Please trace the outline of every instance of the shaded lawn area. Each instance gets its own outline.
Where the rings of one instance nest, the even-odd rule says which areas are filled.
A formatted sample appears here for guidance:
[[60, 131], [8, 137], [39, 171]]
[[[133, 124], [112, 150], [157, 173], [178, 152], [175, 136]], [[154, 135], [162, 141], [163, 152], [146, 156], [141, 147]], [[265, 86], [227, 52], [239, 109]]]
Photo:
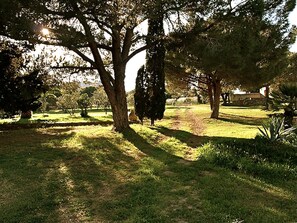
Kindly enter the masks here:
[[[132, 125], [132, 129], [122, 134], [111, 132], [109, 126], [61, 127], [7, 131], [0, 132], [0, 214], [2, 222], [237, 222], [294, 222], [297, 218], [297, 149], [289, 146], [263, 143], [252, 139], [245, 139], [234, 136], [206, 135], [208, 128], [223, 128], [224, 123], [228, 126], [229, 121], [219, 120], [214, 124], [194, 108], [176, 110], [172, 109], [167, 113], [176, 119], [165, 119], [155, 127], [141, 126], [137, 124]], [[196, 114], [200, 117], [201, 125], [188, 118], [190, 114]], [[243, 128], [241, 123], [235, 123], [239, 128]]]

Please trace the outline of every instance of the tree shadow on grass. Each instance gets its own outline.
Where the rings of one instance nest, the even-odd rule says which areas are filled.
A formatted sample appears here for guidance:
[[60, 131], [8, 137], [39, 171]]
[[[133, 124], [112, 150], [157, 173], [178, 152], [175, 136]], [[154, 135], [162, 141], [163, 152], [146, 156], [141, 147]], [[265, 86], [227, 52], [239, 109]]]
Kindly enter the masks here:
[[245, 116], [235, 115], [228, 114], [224, 113], [220, 113], [220, 117], [217, 119], [224, 121], [234, 123], [257, 126], [263, 124], [264, 121], [268, 119], [266, 118], [258, 118]]
[[88, 221], [100, 222], [103, 215], [99, 214], [100, 206], [104, 206], [105, 199], [111, 199], [113, 192], [113, 187], [110, 185], [118, 185], [121, 177], [117, 172], [120, 166], [128, 168], [133, 159], [121, 153], [116, 146], [103, 137], [95, 138], [86, 138], [82, 137], [80, 141], [84, 149], [71, 148], [64, 143], [76, 137], [72, 128], [50, 128], [52, 129], [16, 131], [4, 133], [0, 135], [0, 140], [9, 135], [17, 134], [15, 141], [10, 141], [11, 145], [7, 144], [2, 146], [0, 150], [0, 169], [1, 179], [0, 214], [2, 222], [90, 222]]
[[[247, 139], [243, 139], [211, 137], [201, 137], [205, 142], [209, 140], [220, 145], [224, 142], [238, 142], [240, 147], [219, 147], [214, 153], [220, 152], [227, 153], [227, 157], [218, 157], [218, 160], [211, 160], [216, 157], [206, 157], [192, 162], [186, 161], [181, 158], [168, 153], [160, 147], [153, 146], [137, 133], [133, 130], [129, 130], [124, 133], [124, 137], [133, 144], [141, 151], [150, 157], [159, 161], [165, 165], [161, 172], [156, 165], [155, 177], [149, 176], [131, 187], [135, 189], [134, 186], [140, 191], [147, 186], [157, 191], [158, 196], [154, 196], [155, 201], [153, 203], [163, 210], [171, 209], [170, 218], [175, 220], [195, 222], [206, 222], [233, 221], [243, 219], [247, 221], [259, 221], [264, 219], [261, 215], [265, 215], [265, 221], [278, 222], [284, 219], [293, 219], [292, 214], [294, 209], [289, 208], [288, 210], [282, 209], [282, 204], [297, 207], [296, 201], [287, 198], [285, 194], [286, 192], [294, 194], [297, 191], [291, 189], [293, 180], [288, 187], [271, 179], [275, 177], [282, 179], [282, 174], [287, 174], [286, 170], [281, 170], [276, 177], [273, 169], [269, 165], [265, 170], [265, 165], [256, 167], [252, 166], [253, 164], [255, 155], [259, 155], [258, 151], [254, 151], [247, 148], [239, 149], [249, 141], [248, 147], [253, 145], [252, 140]], [[185, 136], [178, 138], [182, 141], [185, 141], [187, 137], [193, 137], [191, 133], [179, 130], [169, 131], [163, 128], [162, 133], [172, 137], [175, 133]], [[159, 219], [152, 215], [157, 222], [167, 222], [165, 217], [159, 214]], [[276, 156], [270, 158], [272, 163], [282, 162]], [[252, 165], [241, 172], [240, 165]], [[143, 196], [141, 202], [134, 205], [143, 205], [147, 199]], [[267, 150], [263, 155], [263, 161], [270, 155]], [[231, 166], [223, 164], [225, 162], [230, 162], [229, 157], [232, 157]], [[166, 194], [160, 192], [160, 188], [166, 189]], [[201, 210], [206, 211], [210, 211], [206, 215], [201, 213]], [[216, 166], [227, 168], [218, 170]], [[288, 191], [283, 193], [278, 193], [278, 190]], [[255, 213], [256, 217], [252, 216], [252, 218], [250, 213]], [[264, 208], [270, 205], [274, 208]], [[252, 176], [256, 176], [260, 180], [257, 180]], [[202, 207], [204, 203], [208, 208]], [[129, 188], [132, 185], [124, 185]], [[251, 159], [250, 163], [246, 159]], [[127, 201], [131, 202], [130, 197]], [[144, 214], [145, 218], [149, 215]], [[248, 156], [244, 156], [248, 152]], [[265, 176], [269, 173], [269, 177]]]
[[178, 157], [167, 152], [160, 148], [156, 147], [152, 145], [148, 142], [142, 137], [132, 129], [131, 128], [123, 132], [123, 134], [124, 138], [128, 140], [131, 143], [137, 148], [141, 151], [149, 156], [159, 160], [163, 162], [164, 163], [168, 163], [176, 162], [182, 159], [183, 158]]
[[[218, 163], [211, 164], [206, 158], [194, 162], [186, 161], [165, 151], [161, 145], [153, 145], [132, 129], [123, 134], [124, 140], [119, 133], [112, 137], [103, 135], [75, 135], [75, 128], [52, 128], [54, 129], [16, 131], [0, 134], [0, 140], [21, 137], [11, 144], [6, 144], [0, 148], [0, 172], [1, 176], [0, 215], [3, 222], [179, 222], [231, 222], [237, 220], [243, 220], [247, 222], [293, 222], [297, 217], [295, 211], [297, 207], [296, 201], [291, 193], [296, 192], [296, 188], [287, 189], [284, 185], [267, 184], [261, 174], [258, 179], [249, 174], [243, 174], [230, 168], [222, 169]], [[70, 148], [64, 141], [78, 139], [79, 147]], [[133, 150], [139, 150], [139, 157], [135, 157], [127, 151], [133, 144]], [[220, 150], [227, 151], [228, 148], [219, 147]], [[230, 150], [237, 149], [231, 145]], [[293, 185], [294, 181], [286, 183]], [[179, 132], [168, 132], [171, 134]]]
[[[159, 127], [154, 127], [158, 132], [164, 135], [169, 137], [173, 137], [184, 143], [185, 143], [190, 147], [195, 148], [207, 142], [211, 139], [214, 139], [214, 137], [211, 138], [206, 136], [200, 136], [187, 131], [174, 129], [169, 128], [161, 126], [157, 126]], [[219, 139], [219, 137], [216, 138]]]

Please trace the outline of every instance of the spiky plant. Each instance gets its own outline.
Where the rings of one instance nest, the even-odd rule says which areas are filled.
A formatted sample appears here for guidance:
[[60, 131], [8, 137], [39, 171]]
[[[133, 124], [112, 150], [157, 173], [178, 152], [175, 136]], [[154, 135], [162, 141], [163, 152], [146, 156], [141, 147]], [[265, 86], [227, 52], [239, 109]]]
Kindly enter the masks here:
[[294, 127], [289, 128], [285, 129], [284, 120], [284, 118], [274, 117], [272, 117], [269, 123], [261, 125], [263, 129], [259, 128], [260, 134], [261, 137], [273, 142], [278, 141], [280, 141], [285, 138], [292, 134], [295, 129]]

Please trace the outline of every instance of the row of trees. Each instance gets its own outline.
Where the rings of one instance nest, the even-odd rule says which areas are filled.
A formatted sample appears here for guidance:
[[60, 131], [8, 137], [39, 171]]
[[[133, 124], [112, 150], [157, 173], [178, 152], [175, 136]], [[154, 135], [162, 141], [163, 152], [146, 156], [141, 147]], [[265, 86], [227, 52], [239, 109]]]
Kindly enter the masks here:
[[[212, 117], [218, 117], [219, 99], [222, 82], [229, 82], [244, 85], [266, 82], [270, 79], [284, 67], [283, 59], [294, 38], [288, 23], [288, 14], [295, 6], [295, 0], [236, 0], [208, 1], [178, 0], [118, 0], [114, 1], [100, 0], [85, 1], [79, 0], [33, 0], [29, 1], [21, 0], [2, 0], [0, 6], [0, 34], [15, 39], [28, 41], [34, 44], [44, 44], [56, 46], [62, 46], [74, 52], [85, 62], [80, 69], [94, 69], [99, 75], [112, 108], [115, 130], [122, 131], [129, 127], [127, 112], [127, 103], [124, 83], [126, 66], [130, 59], [143, 50], [147, 50], [148, 58], [154, 55], [149, 52], [156, 46], [156, 39], [163, 39], [175, 58], [181, 58], [182, 63], [176, 63], [190, 73], [206, 78], [209, 89], [213, 99], [212, 108]], [[138, 31], [138, 27], [146, 20], [153, 21], [168, 20], [169, 34], [165, 36], [164, 32], [158, 32], [158, 37], [150, 32], [146, 35]], [[161, 65], [147, 59], [146, 69], [149, 73], [153, 72], [154, 77], [158, 76], [149, 64]], [[41, 31], [45, 26], [49, 31], [49, 35], [42, 36]], [[163, 88], [164, 80], [160, 78], [159, 89]], [[77, 68], [77, 64], [72, 64], [73, 68]], [[156, 80], [152, 77], [149, 82]]]
[[98, 108], [108, 109], [110, 105], [107, 97], [102, 87], [86, 87], [81, 89], [78, 82], [70, 82], [61, 84], [61, 89], [58, 96], [56, 101], [57, 107], [69, 113], [73, 116], [75, 109], [80, 108], [82, 117], [88, 117], [88, 109], [93, 107], [94, 105]]

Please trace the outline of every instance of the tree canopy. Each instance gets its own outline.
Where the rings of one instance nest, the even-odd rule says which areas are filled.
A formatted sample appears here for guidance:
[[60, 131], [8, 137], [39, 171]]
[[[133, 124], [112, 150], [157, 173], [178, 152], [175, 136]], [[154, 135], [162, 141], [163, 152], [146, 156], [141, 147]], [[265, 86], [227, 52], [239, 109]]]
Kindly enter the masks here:
[[[236, 5], [228, 4], [222, 5], [222, 8], [216, 8], [214, 13], [209, 17], [205, 18], [193, 19], [193, 26], [188, 30], [173, 34], [173, 60], [181, 61], [184, 69], [190, 70], [187, 80], [191, 80], [194, 76], [198, 77], [199, 81], [203, 82], [202, 78], [208, 77], [205, 82], [210, 84], [208, 86], [212, 87], [216, 106], [214, 106], [212, 117], [218, 118], [218, 107], [222, 81], [232, 84], [245, 87], [256, 86], [260, 87], [281, 73], [283, 69], [287, 67], [287, 58], [289, 45], [293, 43], [295, 39], [288, 22], [288, 14], [295, 6], [295, 1], [242, 1]], [[274, 15], [278, 17], [271, 17]]]
[[[126, 64], [134, 56], [148, 47], [144, 44], [141, 44], [146, 37], [136, 30], [140, 24], [146, 20], [156, 4], [162, 4], [165, 13], [169, 13], [170, 11], [180, 9], [192, 1], [183, 0], [179, 1], [167, 0], [160, 1], [150, 0], [130, 0], [126, 1], [122, 0], [111, 1], [103, 0], [92, 0], [88, 1], [76, 0], [54, 0], [50, 1], [44, 0], [34, 0], [30, 1], [20, 0], [15, 0], [9, 1], [5, 0], [1, 2], [0, 9], [1, 13], [0, 34], [10, 37], [14, 39], [28, 40], [33, 43], [41, 43], [51, 45], [62, 46], [74, 52], [85, 62], [84, 69], [95, 69], [99, 74], [101, 81], [108, 96], [113, 112], [114, 126], [116, 130], [121, 131], [128, 127], [127, 106], [124, 84]], [[46, 36], [41, 35], [44, 28], [50, 30]], [[2, 12], [9, 12], [6, 14]]]
[[45, 84], [44, 76], [40, 70], [26, 70], [24, 64], [24, 60], [22, 56], [24, 50], [14, 44], [2, 42], [0, 46], [0, 109], [3, 109], [9, 116], [17, 114], [19, 110], [23, 113], [36, 110], [42, 105], [39, 101], [40, 96], [43, 92], [47, 91], [47, 87]]

